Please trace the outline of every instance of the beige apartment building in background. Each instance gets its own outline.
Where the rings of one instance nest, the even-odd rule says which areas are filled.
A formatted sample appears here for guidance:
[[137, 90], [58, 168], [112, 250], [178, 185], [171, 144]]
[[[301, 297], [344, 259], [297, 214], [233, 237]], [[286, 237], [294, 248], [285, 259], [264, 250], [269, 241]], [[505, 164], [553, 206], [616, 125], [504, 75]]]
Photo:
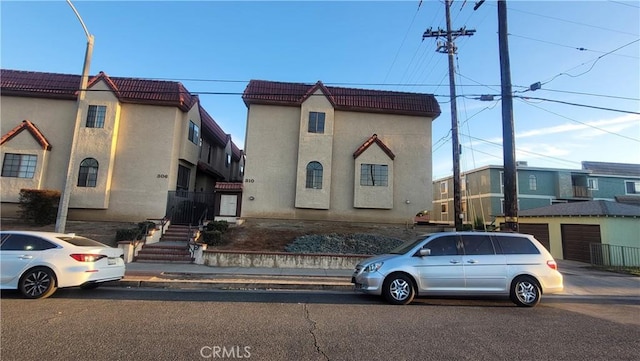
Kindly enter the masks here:
[[434, 95], [413, 93], [347, 88], [326, 86], [322, 83], [308, 84], [252, 80], [244, 91], [243, 99], [248, 108], [245, 154], [246, 167], [241, 214], [243, 218], [262, 218], [399, 223], [412, 222], [416, 212], [432, 207], [432, 122], [441, 112]]
[[[185, 197], [192, 193], [211, 194], [223, 183], [238, 184], [225, 189], [240, 190], [244, 160], [242, 152], [202, 107], [197, 96], [193, 95], [179, 82], [113, 77], [101, 73], [90, 77], [85, 101], [80, 104], [81, 123], [73, 156], [72, 188], [69, 206], [69, 220], [124, 221], [141, 221], [145, 219], [157, 219], [167, 216], [170, 195]], [[0, 193], [3, 217], [17, 216], [20, 189], [46, 189], [62, 191], [70, 157], [72, 138], [77, 111], [77, 92], [80, 82], [80, 75], [33, 72], [2, 69], [1, 75], [0, 124], [2, 173]], [[219, 212], [219, 205], [211, 213]]]

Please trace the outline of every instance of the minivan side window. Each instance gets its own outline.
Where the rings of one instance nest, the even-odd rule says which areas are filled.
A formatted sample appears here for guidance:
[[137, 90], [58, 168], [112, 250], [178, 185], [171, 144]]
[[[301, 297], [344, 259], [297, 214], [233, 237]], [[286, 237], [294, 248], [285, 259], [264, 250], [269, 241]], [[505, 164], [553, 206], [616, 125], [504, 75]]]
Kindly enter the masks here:
[[443, 236], [432, 240], [423, 247], [431, 249], [431, 256], [455, 255], [459, 255], [457, 244], [457, 237], [453, 236]]
[[494, 255], [495, 253], [494, 247], [490, 237], [486, 234], [478, 234], [476, 235], [462, 235], [462, 241], [465, 255]]
[[495, 238], [499, 247], [504, 254], [538, 254], [540, 253], [536, 246], [526, 237], [506, 236], [500, 236]]

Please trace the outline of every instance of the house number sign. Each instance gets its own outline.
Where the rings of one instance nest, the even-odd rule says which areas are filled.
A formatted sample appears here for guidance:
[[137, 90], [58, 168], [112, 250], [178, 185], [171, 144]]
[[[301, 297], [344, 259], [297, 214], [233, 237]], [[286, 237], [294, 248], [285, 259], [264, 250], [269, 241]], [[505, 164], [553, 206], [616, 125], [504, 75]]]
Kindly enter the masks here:
[[157, 178], [166, 179], [168, 179], [168, 175], [166, 174], [157, 174]]

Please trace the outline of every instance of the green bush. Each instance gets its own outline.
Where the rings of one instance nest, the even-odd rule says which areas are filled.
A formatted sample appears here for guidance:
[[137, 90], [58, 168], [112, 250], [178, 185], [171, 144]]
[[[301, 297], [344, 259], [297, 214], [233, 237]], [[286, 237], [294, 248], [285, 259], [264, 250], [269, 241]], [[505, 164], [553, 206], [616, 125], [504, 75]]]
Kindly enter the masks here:
[[137, 229], [143, 234], [144, 234], [146, 230], [147, 232], [151, 230], [155, 229], [156, 225], [155, 222], [151, 221], [142, 221], [144, 222], [139, 222], [137, 225]]
[[206, 229], [208, 231], [219, 231], [220, 233], [224, 233], [227, 231], [229, 226], [227, 221], [214, 221], [208, 223]]
[[135, 239], [140, 233], [140, 232], [139, 228], [130, 228], [128, 229], [120, 229], [116, 230], [115, 240], [116, 242], [123, 241], [130, 241]]
[[57, 215], [57, 210], [61, 192], [53, 190], [21, 189], [19, 195], [20, 218], [27, 222], [28, 222], [38, 225], [46, 225], [55, 223]]
[[204, 231], [202, 234], [203, 242], [210, 246], [220, 246], [224, 245], [228, 243], [228, 240], [223, 239], [222, 236], [222, 232], [221, 232], [217, 230], [214, 230], [210, 231]]

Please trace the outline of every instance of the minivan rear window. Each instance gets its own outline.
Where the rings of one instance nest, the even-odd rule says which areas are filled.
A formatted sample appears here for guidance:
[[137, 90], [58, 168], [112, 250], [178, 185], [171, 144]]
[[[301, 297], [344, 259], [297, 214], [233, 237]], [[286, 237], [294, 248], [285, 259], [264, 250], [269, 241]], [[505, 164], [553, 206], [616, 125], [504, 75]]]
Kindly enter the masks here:
[[497, 244], [501, 250], [503, 254], [540, 254], [540, 252], [537, 248], [529, 239], [525, 237], [507, 236], [496, 236], [494, 238]]

